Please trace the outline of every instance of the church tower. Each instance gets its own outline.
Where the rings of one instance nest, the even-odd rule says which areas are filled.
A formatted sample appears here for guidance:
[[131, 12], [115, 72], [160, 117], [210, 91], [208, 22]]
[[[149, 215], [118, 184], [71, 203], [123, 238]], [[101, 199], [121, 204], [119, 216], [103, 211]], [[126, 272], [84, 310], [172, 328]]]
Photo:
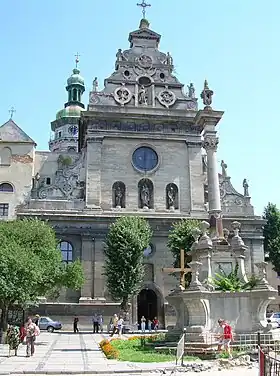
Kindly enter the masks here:
[[79, 56], [77, 53], [76, 58], [76, 66], [73, 70], [72, 74], [67, 81], [66, 91], [68, 92], [68, 100], [65, 104], [63, 109], [57, 112], [56, 119], [51, 124], [51, 129], [54, 133], [53, 138], [49, 142], [49, 149], [53, 152], [76, 152], [78, 143], [78, 123], [81, 111], [84, 111], [84, 105], [81, 101], [85, 89], [84, 78], [80, 75], [80, 71], [78, 68]]

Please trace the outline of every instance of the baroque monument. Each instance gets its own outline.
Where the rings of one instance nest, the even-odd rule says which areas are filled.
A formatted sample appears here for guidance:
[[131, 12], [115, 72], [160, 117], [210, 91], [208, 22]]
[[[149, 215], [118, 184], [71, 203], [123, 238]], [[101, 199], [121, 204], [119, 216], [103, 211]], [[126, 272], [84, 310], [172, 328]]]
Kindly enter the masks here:
[[[156, 316], [164, 327], [174, 322], [175, 312], [166, 299], [178, 282], [173, 276], [162, 272], [163, 267], [172, 265], [173, 259], [166, 245], [168, 233], [173, 223], [182, 218], [190, 219], [209, 220], [212, 237], [223, 245], [225, 228], [231, 229], [231, 223], [238, 220], [241, 224], [246, 260], [244, 267], [249, 275], [256, 272], [256, 264], [263, 261], [262, 219], [254, 214], [247, 180], [242, 181], [244, 192], [240, 193], [232, 186], [230, 176], [224, 161], [219, 174], [216, 154], [219, 141], [216, 128], [224, 113], [215, 109], [210, 83], [201, 81], [201, 109], [193, 82], [185, 86], [175, 75], [173, 57], [170, 52], [162, 52], [159, 48], [161, 35], [151, 29], [148, 21], [144, 16], [137, 30], [129, 32], [127, 49], [116, 48], [115, 71], [105, 79], [103, 88], [98, 84], [101, 80], [93, 73], [88, 105], [84, 106], [82, 97], [85, 90], [85, 83], [78, 66], [80, 56], [76, 55], [76, 65], [66, 84], [67, 100], [63, 109], [57, 112], [55, 120], [51, 122], [52, 137], [49, 142], [49, 152], [35, 150], [36, 144], [11, 118], [0, 127], [0, 219], [36, 217], [49, 221], [57, 233], [64, 262], [70, 263], [77, 258], [81, 259], [87, 281], [79, 292], [68, 290], [62, 291], [57, 301], [50, 301], [48, 297], [43, 298], [38, 311], [42, 313], [65, 315], [87, 315], [99, 310], [106, 317], [116, 312], [118, 305], [108, 294], [103, 273], [104, 258], [103, 243], [110, 224], [120, 215], [139, 215], [148, 219], [153, 229], [153, 237], [150, 246], [144, 250], [145, 274], [142, 289], [138, 296], [132, 299], [132, 319], [135, 323], [142, 315], [152, 318]], [[228, 238], [235, 236], [232, 230]]]

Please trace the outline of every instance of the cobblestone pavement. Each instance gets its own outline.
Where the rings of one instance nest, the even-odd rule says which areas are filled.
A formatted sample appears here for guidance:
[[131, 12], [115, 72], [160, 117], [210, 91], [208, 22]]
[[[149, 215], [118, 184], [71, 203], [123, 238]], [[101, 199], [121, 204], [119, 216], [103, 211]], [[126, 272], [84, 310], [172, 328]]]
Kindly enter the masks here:
[[[161, 370], [166, 369], [166, 376], [170, 375], [175, 366], [174, 362], [160, 363], [141, 363], [121, 362], [106, 359], [98, 345], [100, 341], [109, 336], [100, 334], [84, 333], [76, 334], [63, 332], [57, 333], [48, 333], [42, 332], [37, 339], [34, 357], [26, 358], [26, 346], [20, 346], [17, 357], [12, 357], [8, 358], [8, 345], [0, 345], [0, 375], [5, 374], [15, 375], [25, 373], [30, 375], [47, 374], [57, 375], [66, 374], [94, 374], [99, 373], [104, 376], [108, 375], [117, 374], [145, 375], [156, 374], [160, 375]], [[211, 371], [199, 373], [201, 376], [208, 375], [214, 376], [218, 375], [227, 376], [257, 376], [257, 369], [244, 369], [240, 368], [234, 371]], [[189, 372], [186, 374], [190, 376], [198, 374], [197, 373]], [[175, 372], [179, 376], [181, 372]]]

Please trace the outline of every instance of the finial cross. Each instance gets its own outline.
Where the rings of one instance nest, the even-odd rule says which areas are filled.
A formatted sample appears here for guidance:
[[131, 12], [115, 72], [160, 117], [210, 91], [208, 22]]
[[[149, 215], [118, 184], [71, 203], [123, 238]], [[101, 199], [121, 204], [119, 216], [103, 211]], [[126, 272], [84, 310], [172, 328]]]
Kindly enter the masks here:
[[16, 111], [14, 107], [10, 107], [12, 108], [9, 110], [10, 115], [10, 119], [14, 118], [13, 117], [13, 115]]
[[144, 20], [145, 19], [146, 13], [146, 8], [151, 6], [152, 5], [145, 2], [147, 1], [143, 0], [142, 1], [142, 3], [137, 3], [137, 6], [142, 7], [142, 12]]
[[76, 59], [75, 58], [76, 68], [78, 67], [79, 59], [80, 56], [78, 52], [77, 53], [77, 54], [75, 55]]

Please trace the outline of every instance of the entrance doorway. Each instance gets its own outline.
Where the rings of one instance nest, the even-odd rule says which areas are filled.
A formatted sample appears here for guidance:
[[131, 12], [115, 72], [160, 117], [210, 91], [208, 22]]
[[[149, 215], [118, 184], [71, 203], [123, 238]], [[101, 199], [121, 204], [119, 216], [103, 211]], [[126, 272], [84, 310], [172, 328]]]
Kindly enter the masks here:
[[158, 315], [158, 299], [156, 294], [153, 290], [149, 289], [143, 289], [139, 294], [137, 300], [137, 304], [138, 310], [137, 314], [138, 322], [139, 324], [142, 316], [144, 316], [148, 321], [148, 319], [153, 320], [155, 316], [156, 318]]

